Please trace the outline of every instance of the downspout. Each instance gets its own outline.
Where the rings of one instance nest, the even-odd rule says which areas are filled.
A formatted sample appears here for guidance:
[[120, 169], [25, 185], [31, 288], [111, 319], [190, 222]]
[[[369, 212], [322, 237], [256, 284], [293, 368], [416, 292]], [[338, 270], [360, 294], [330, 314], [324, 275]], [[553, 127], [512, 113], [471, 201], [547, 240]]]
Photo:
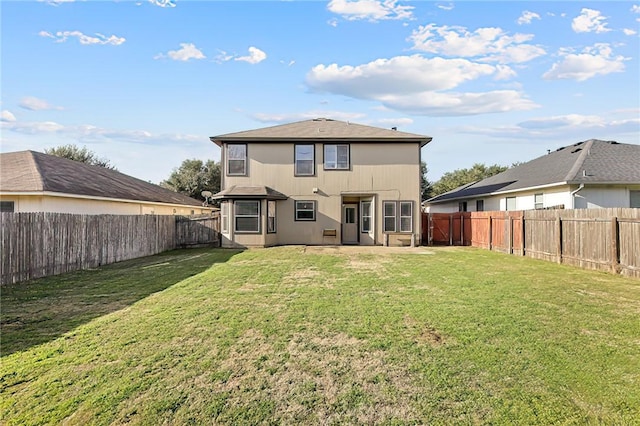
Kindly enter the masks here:
[[584, 183], [581, 183], [578, 188], [570, 193], [572, 204], [572, 209], [575, 209], [575, 194], [576, 194], [584, 188]]

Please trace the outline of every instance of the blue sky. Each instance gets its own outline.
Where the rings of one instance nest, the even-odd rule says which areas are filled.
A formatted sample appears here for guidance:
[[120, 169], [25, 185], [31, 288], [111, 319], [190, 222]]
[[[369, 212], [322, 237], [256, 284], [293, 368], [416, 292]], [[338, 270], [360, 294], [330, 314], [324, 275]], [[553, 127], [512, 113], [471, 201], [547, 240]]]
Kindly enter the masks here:
[[640, 144], [640, 2], [483, 2], [425, 2], [360, 0], [304, 1], [1, 1], [1, 98], [2, 152], [31, 149], [37, 151], [67, 143], [82, 145], [111, 161], [120, 171], [157, 184], [188, 158], [220, 159], [219, 149], [207, 139], [211, 136], [319, 117], [325, 117], [433, 136], [433, 141], [422, 150], [432, 182], [448, 171], [479, 163], [508, 165], [517, 161], [527, 161], [559, 147], [592, 138]]

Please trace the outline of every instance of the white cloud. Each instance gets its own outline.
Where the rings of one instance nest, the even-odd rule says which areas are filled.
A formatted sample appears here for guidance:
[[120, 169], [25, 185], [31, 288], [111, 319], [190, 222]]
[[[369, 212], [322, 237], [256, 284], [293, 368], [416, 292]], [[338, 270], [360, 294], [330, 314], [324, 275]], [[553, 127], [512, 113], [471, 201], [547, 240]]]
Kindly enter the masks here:
[[454, 9], [454, 4], [450, 2], [451, 3], [445, 4], [437, 4], [436, 7], [438, 7], [440, 9], [448, 11]]
[[25, 97], [20, 101], [19, 106], [25, 109], [34, 111], [45, 110], [62, 110], [63, 108], [59, 106], [52, 105], [45, 100], [40, 99], [35, 97]]
[[600, 11], [587, 8], [583, 8], [580, 15], [573, 19], [572, 24], [572, 28], [576, 33], [587, 32], [594, 32], [599, 33], [611, 31], [610, 29], [606, 27], [606, 17], [602, 16]]
[[168, 57], [173, 60], [182, 61], [188, 61], [191, 59], [197, 59], [195, 60], [205, 59], [206, 57], [194, 44], [190, 43], [180, 43], [181, 48], [177, 50], [170, 51], [166, 54], [159, 54], [154, 57], [154, 59], [162, 59]]
[[517, 63], [527, 62], [546, 53], [544, 49], [538, 46], [526, 43], [535, 37], [531, 34], [517, 34], [510, 36], [500, 28], [479, 28], [470, 33], [465, 27], [451, 26], [443, 26], [439, 27], [434, 24], [429, 24], [415, 29], [407, 40], [413, 42], [412, 49], [453, 57], [472, 57], [484, 62]]
[[520, 25], [526, 24], [530, 24], [534, 18], [539, 20], [541, 19], [540, 15], [534, 12], [528, 11], [523, 11], [521, 16], [518, 18], [516, 22]]
[[11, 122], [3, 120], [1, 124], [3, 129], [9, 130], [17, 133], [31, 135], [53, 135], [65, 137], [84, 143], [93, 143], [112, 140], [143, 144], [173, 144], [178, 143], [183, 144], [198, 143], [208, 139], [204, 136], [193, 135], [187, 134], [154, 134], [150, 132], [142, 130], [128, 130], [108, 129], [92, 125], [74, 125], [68, 126], [51, 121], [39, 122], [21, 122], [15, 121]]
[[638, 32], [632, 29], [628, 29], [626, 28], [621, 31], [623, 31], [625, 35], [629, 36], [633, 36], [634, 35]]
[[338, 20], [334, 18], [333, 18], [328, 21], [327, 20], [327, 24], [335, 28], [336, 27], [338, 26]]
[[38, 0], [38, 2], [43, 2], [48, 4], [52, 6], [58, 6], [61, 4], [66, 3], [70, 3], [76, 1], [74, 0]]
[[394, 57], [390, 59], [380, 59], [359, 66], [317, 65], [306, 75], [306, 83], [310, 89], [320, 92], [327, 92], [361, 99], [378, 101], [388, 108], [417, 114], [443, 116], [448, 115], [454, 116], [536, 108], [535, 103], [523, 97], [520, 92], [513, 90], [506, 90], [481, 93], [442, 93], [462, 84], [482, 77], [491, 76], [502, 78], [510, 76], [513, 72], [508, 66], [500, 68], [492, 65], [476, 63], [463, 59], [425, 58], [419, 55]]
[[568, 114], [570, 115], [553, 116], [551, 117], [537, 118], [521, 122], [517, 124], [520, 128], [531, 129], [545, 129], [565, 127], [601, 127], [605, 125], [605, 121], [601, 116], [590, 115]]
[[5, 122], [15, 122], [16, 120], [16, 118], [14, 114], [7, 110], [2, 110], [0, 114], [0, 121]]
[[574, 53], [569, 50], [562, 50], [558, 53], [562, 58], [562, 60], [553, 64], [550, 70], [543, 74], [543, 78], [548, 80], [561, 79], [573, 79], [579, 81], [584, 81], [599, 75], [604, 75], [616, 72], [622, 72], [625, 68], [624, 61], [629, 59], [622, 56], [612, 56], [612, 51], [608, 43], [598, 43], [593, 46], [587, 47], [580, 53]]
[[288, 62], [286, 62], [283, 60], [278, 61], [282, 64], [288, 66], [286, 67], [290, 67], [294, 65], [296, 61], [295, 60], [291, 60]]
[[532, 140], [537, 139], [562, 138], [568, 143], [591, 138], [616, 139], [620, 138], [625, 140], [624, 135], [636, 135], [640, 129], [640, 118], [637, 118], [637, 110], [634, 117], [627, 117], [628, 112], [612, 111], [601, 116], [574, 114], [535, 118], [512, 125], [506, 125], [486, 128], [471, 126], [467, 126], [457, 129], [458, 132], [463, 133], [477, 134], [500, 138]]
[[361, 113], [356, 113], [322, 110], [315, 110], [299, 113], [286, 113], [282, 114], [266, 113], [256, 113], [251, 115], [252, 118], [258, 121], [266, 123], [285, 123], [318, 118], [329, 118], [344, 121], [353, 121], [361, 119], [365, 117], [365, 114]]
[[114, 35], [108, 36], [98, 33], [93, 36], [86, 35], [79, 31], [59, 31], [54, 34], [46, 31], [41, 31], [37, 34], [40, 36], [54, 39], [56, 42], [61, 43], [66, 41], [71, 37], [77, 38], [80, 44], [87, 45], [99, 44], [100, 45], [122, 45], [126, 40], [124, 37], [118, 37]]
[[506, 80], [516, 76], [517, 75], [515, 71], [510, 67], [505, 65], [501, 65], [499, 64], [495, 66], [497, 71], [494, 77], [495, 80]]
[[176, 6], [176, 4], [174, 1], [170, 0], [149, 0], [149, 3], [161, 7], [168, 7], [172, 8]]
[[398, 5], [396, 0], [331, 0], [327, 6], [328, 10], [339, 15], [348, 20], [367, 20], [371, 21], [388, 20], [411, 19], [414, 7]]
[[255, 47], [251, 46], [248, 50], [249, 50], [249, 56], [243, 56], [234, 58], [235, 61], [243, 61], [252, 64], [256, 64], [266, 59], [267, 57], [266, 53], [259, 49]]

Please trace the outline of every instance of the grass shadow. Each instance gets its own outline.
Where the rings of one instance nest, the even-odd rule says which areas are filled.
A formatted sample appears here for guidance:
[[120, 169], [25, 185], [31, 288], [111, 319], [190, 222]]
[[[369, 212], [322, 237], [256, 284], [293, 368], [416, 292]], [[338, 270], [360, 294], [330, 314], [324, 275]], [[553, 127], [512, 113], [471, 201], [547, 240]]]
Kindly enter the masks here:
[[74, 272], [0, 287], [1, 314], [0, 319], [0, 352], [3, 357], [55, 339], [67, 332], [93, 319], [124, 308], [154, 293], [164, 290], [185, 279], [203, 272], [215, 264], [226, 262], [241, 250], [215, 249], [183, 249], [109, 265], [97, 269]]

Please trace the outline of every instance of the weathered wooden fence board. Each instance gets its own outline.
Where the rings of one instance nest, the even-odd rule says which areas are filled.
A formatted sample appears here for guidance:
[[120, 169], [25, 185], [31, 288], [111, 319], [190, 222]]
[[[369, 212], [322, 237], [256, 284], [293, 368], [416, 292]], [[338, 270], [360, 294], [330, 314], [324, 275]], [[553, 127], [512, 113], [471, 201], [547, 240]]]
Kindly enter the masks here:
[[[640, 277], [640, 209], [624, 208], [603, 209], [506, 211], [472, 212], [466, 221], [471, 228], [463, 232], [471, 237], [469, 242], [465, 237], [463, 244], [481, 248], [573, 265], [585, 268], [611, 271], [631, 276]], [[451, 214], [425, 214], [423, 221], [423, 234], [425, 224], [432, 226], [431, 234], [432, 240], [424, 239], [425, 243], [447, 244], [460, 245], [462, 240], [449, 234], [457, 222], [453, 219], [463, 213]]]
[[[98, 266], [154, 254], [173, 249], [180, 245], [176, 237], [176, 216], [144, 215], [131, 216], [121, 215], [78, 215], [54, 213], [0, 213], [1, 242], [0, 283], [13, 283], [83, 269], [94, 268]], [[207, 235], [211, 238], [217, 240], [217, 229], [210, 229]]]

